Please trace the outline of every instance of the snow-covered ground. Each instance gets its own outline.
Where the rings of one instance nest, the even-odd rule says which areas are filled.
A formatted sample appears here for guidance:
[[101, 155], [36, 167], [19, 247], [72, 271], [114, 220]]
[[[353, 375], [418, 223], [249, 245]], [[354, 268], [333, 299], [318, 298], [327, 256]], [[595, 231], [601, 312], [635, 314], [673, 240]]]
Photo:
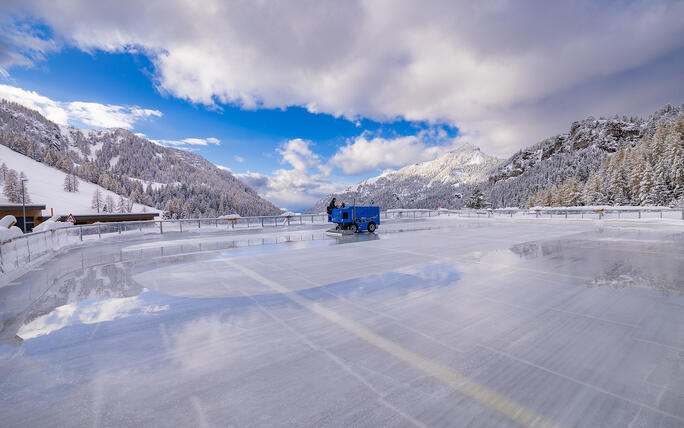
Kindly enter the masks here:
[[71, 249], [0, 289], [0, 403], [4, 426], [102, 426], [122, 424], [140, 426], [413, 426], [681, 426], [684, 422], [684, 378], [681, 368], [684, 363], [684, 231], [675, 221], [649, 222], [450, 218], [387, 222], [376, 235], [361, 234], [341, 239], [328, 238], [321, 230], [246, 231], [208, 237], [195, 233], [148, 236]]
[[[101, 190], [103, 199], [110, 195], [116, 202], [120, 196], [95, 184], [79, 179], [79, 192], [66, 192], [63, 188], [65, 173], [55, 168], [46, 165], [14, 151], [0, 144], [0, 164], [4, 162], [8, 168], [17, 170], [17, 172], [24, 171], [28, 178], [27, 187], [32, 204], [46, 204], [46, 209], [43, 213], [49, 216], [52, 207], [54, 214], [84, 214], [97, 212], [91, 206], [92, 196], [97, 188]], [[134, 204], [133, 211], [140, 212], [144, 209], [148, 212], [159, 212], [157, 209], [139, 204]], [[0, 193], [0, 203], [8, 203], [7, 198]]]

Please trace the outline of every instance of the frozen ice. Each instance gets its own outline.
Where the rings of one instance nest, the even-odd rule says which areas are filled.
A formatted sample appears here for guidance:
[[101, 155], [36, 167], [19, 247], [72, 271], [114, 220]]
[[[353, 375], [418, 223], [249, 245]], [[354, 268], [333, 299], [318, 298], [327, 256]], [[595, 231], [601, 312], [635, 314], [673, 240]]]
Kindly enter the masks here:
[[675, 225], [639, 224], [618, 227], [598, 224], [455, 218], [385, 224], [377, 235], [362, 234], [338, 239], [326, 236], [322, 229], [240, 233], [210, 236], [172, 234], [95, 244], [57, 256], [0, 289], [0, 408], [3, 426], [389, 426], [684, 426], [684, 228]]

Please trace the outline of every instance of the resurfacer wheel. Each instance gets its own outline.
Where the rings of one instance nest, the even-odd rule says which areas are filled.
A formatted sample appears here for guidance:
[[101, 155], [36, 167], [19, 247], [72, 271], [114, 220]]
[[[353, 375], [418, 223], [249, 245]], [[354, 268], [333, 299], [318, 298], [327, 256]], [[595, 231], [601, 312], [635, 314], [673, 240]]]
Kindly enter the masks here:
[[351, 223], [349, 227], [353, 232], [357, 232], [358, 230], [358, 225], [354, 223]]
[[377, 226], [376, 225], [374, 222], [370, 222], [367, 226], [367, 228], [368, 232], [373, 233], [375, 232]]

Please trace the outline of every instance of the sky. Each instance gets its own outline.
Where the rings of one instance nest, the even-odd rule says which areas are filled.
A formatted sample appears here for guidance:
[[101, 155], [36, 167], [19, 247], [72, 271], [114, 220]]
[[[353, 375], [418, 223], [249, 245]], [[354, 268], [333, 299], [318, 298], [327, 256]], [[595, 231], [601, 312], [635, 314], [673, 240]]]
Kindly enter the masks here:
[[55, 122], [85, 128], [123, 127], [164, 145], [195, 151], [215, 164], [229, 170], [275, 204], [294, 210], [307, 209], [319, 198], [383, 171], [434, 158], [464, 143], [476, 144], [486, 153], [504, 158], [542, 139], [568, 130], [572, 122], [589, 116], [646, 115], [666, 104], [684, 104], [684, 2], [675, 0], [546, 2], [542, 1], [298, 1], [251, 2], [208, 0], [198, 3], [179, 0], [137, 2], [124, 0], [116, 2], [7, 0], [0, 3], [0, 96], [37, 109]]

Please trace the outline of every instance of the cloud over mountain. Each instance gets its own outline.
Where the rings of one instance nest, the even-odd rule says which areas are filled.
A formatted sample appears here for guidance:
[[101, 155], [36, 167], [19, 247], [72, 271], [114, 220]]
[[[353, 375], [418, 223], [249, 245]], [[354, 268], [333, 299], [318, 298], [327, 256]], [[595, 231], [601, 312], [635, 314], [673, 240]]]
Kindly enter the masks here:
[[87, 51], [99, 49], [111, 52], [134, 50], [150, 55], [156, 67], [156, 83], [162, 92], [203, 104], [234, 103], [248, 109], [300, 105], [314, 112], [387, 120], [397, 118], [450, 123], [488, 152], [502, 155], [560, 130], [570, 121], [587, 114], [644, 113], [666, 102], [678, 102], [684, 95], [680, 79], [684, 72], [684, 2], [659, 0], [640, 1], [510, 2], [401, 1], [231, 2], [208, 0], [199, 5], [179, 0], [138, 2], [129, 1], [93, 3], [84, 0], [67, 2], [35, 1], [6, 3], [2, 8], [12, 17], [31, 16], [45, 22], [55, 32], [49, 36], [22, 33], [15, 25], [3, 42], [7, 46], [4, 63], [24, 64], [39, 61], [42, 54], [68, 44]]

